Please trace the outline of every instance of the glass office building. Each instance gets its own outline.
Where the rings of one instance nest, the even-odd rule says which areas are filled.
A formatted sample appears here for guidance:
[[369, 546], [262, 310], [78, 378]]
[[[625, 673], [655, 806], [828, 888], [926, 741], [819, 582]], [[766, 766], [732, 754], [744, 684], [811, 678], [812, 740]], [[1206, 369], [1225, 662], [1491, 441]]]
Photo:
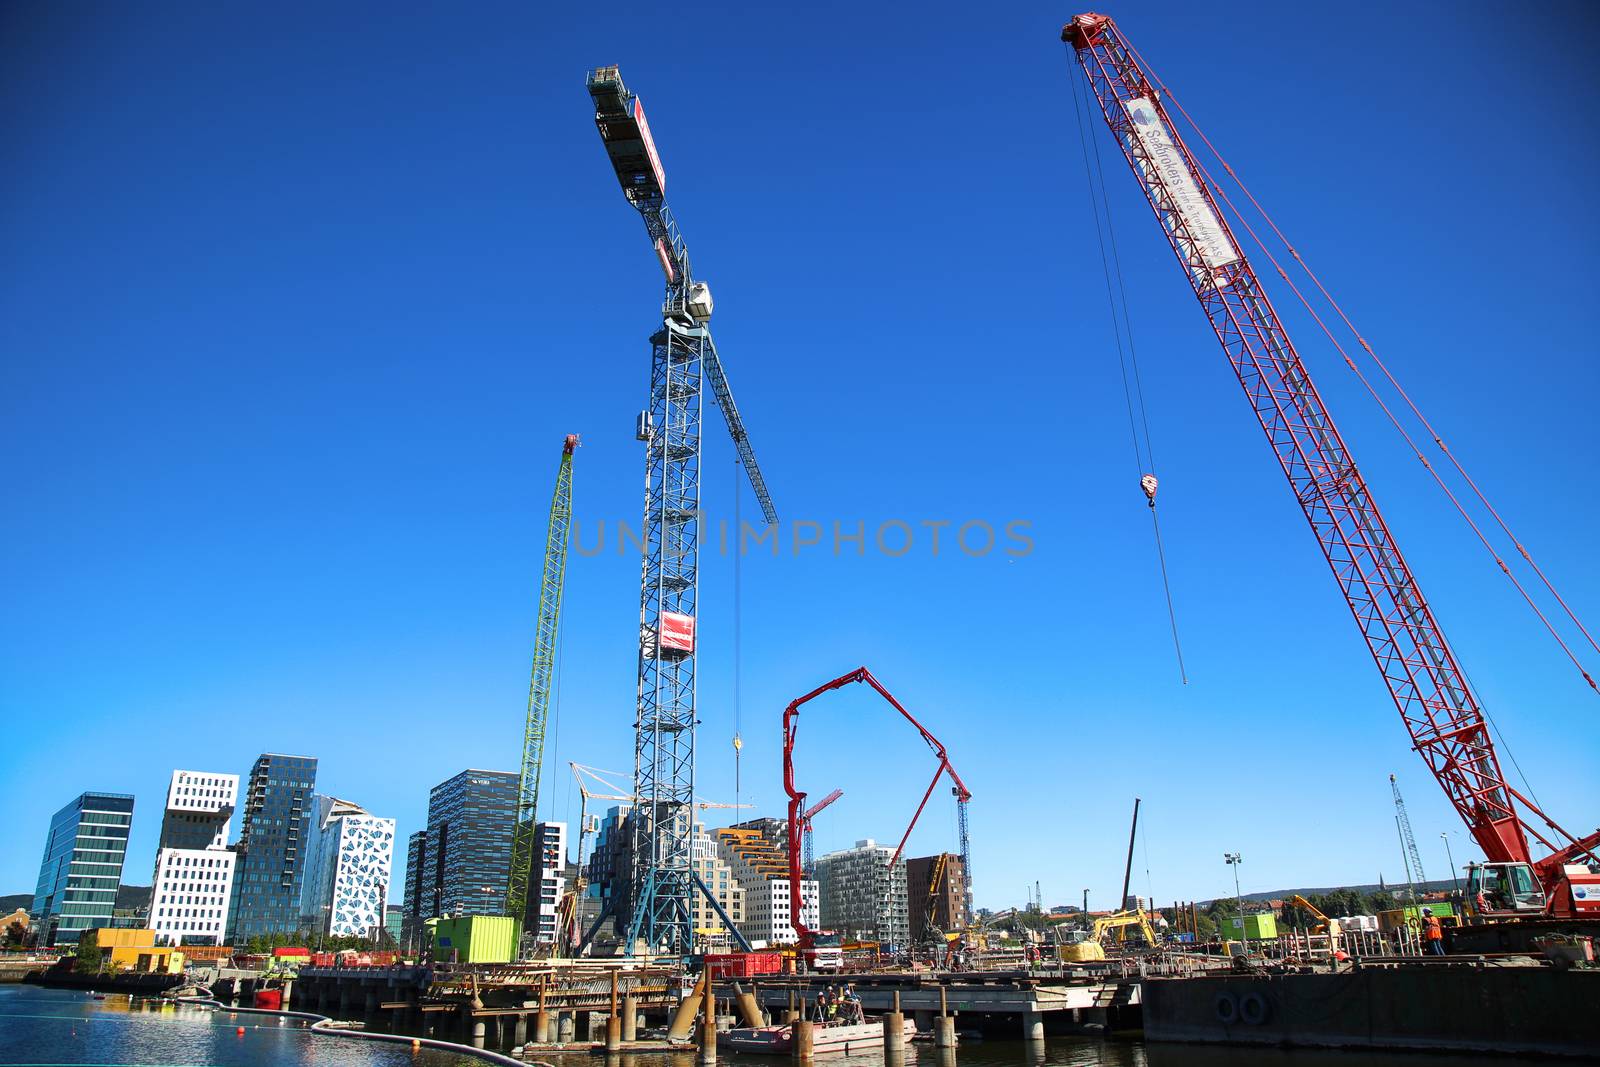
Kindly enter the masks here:
[[125, 858], [135, 800], [132, 795], [85, 792], [58, 811], [52, 819], [43, 854], [32, 910], [33, 921], [42, 929], [41, 943], [77, 942], [85, 930], [111, 926]]
[[253, 764], [244, 796], [232, 898], [228, 922], [228, 940], [237, 946], [257, 935], [296, 933], [300, 929], [301, 899], [317, 763], [314, 757], [263, 753]]
[[517, 773], [469, 769], [437, 785], [430, 793], [427, 830], [415, 834], [409, 839], [405, 899], [409, 930], [430, 918], [471, 914], [504, 915], [519, 784]]

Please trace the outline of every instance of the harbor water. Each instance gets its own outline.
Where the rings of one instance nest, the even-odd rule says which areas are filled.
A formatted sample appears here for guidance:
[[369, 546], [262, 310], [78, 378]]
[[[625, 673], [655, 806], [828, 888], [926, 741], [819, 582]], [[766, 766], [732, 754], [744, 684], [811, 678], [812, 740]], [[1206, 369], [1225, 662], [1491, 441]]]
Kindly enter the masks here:
[[[339, 1067], [463, 1067], [487, 1062], [476, 1057], [389, 1043], [367, 1042], [311, 1032], [303, 1021], [177, 1005], [113, 994], [100, 1001], [85, 992], [0, 985], [0, 1064], [9, 1067], [266, 1067], [270, 1065], [335, 1065]], [[953, 1052], [914, 1043], [905, 1054], [904, 1067], [1398, 1067], [1465, 1067], [1482, 1063], [1482, 1058], [1445, 1055], [1237, 1048], [1143, 1043], [1137, 1040], [1089, 1037], [1052, 1037], [1041, 1043], [1007, 1040], [969, 1041]], [[566, 1067], [694, 1067], [693, 1055], [640, 1054], [601, 1057], [587, 1054], [539, 1055], [538, 1060]], [[819, 1057], [819, 1065], [877, 1067], [885, 1062], [881, 1052], [860, 1055]], [[787, 1065], [788, 1058], [723, 1056], [718, 1063], [750, 1067]], [[1552, 1062], [1496, 1057], [1496, 1067], [1531, 1067]]]
[[355, 1040], [311, 1032], [305, 1020], [237, 1013], [111, 994], [98, 1001], [87, 992], [0, 984], [0, 1066], [137, 1065], [141, 1067], [272, 1067], [276, 1065], [336, 1065], [346, 1067], [481, 1067], [484, 1060], [432, 1050], [414, 1050], [406, 1045]]

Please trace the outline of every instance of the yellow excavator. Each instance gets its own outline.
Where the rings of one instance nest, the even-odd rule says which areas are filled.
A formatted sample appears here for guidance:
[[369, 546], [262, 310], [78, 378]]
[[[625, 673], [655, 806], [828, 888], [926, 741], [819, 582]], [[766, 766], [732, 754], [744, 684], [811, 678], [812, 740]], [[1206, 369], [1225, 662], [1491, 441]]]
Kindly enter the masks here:
[[1318, 934], [1325, 933], [1330, 931], [1337, 932], [1337, 922], [1323, 913], [1303, 896], [1295, 894], [1286, 899], [1286, 903], [1297, 907], [1309, 913], [1316, 921], [1309, 932]]
[[1057, 944], [1058, 957], [1064, 962], [1091, 962], [1105, 960], [1104, 940], [1114, 930], [1119, 943], [1128, 940], [1127, 934], [1136, 931], [1146, 946], [1153, 948], [1159, 945], [1159, 941], [1147, 914], [1142, 907], [1113, 913], [1094, 920], [1092, 933], [1077, 942]]

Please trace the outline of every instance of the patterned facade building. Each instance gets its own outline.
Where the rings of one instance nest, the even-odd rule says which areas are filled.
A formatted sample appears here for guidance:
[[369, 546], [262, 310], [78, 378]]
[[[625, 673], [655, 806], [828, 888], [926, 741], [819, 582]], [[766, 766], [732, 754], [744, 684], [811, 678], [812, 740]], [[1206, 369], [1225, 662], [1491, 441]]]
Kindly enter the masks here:
[[327, 796], [317, 796], [308, 838], [307, 863], [301, 901], [302, 926], [307, 930], [333, 936], [377, 937], [384, 929], [395, 842], [395, 820], [375, 816], [354, 803]]

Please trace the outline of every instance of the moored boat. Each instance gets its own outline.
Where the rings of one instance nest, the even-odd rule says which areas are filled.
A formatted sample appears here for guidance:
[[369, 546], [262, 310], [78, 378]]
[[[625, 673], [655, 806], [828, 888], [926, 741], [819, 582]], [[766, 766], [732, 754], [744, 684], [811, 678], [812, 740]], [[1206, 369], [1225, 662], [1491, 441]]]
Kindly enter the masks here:
[[[883, 1048], [884, 1032], [881, 1020], [870, 1020], [859, 1023], [814, 1023], [812, 1031], [812, 1049], [814, 1054], [831, 1053], [848, 1053]], [[793, 1047], [793, 1027], [789, 1024], [779, 1024], [771, 1026], [736, 1028], [718, 1034], [718, 1046], [729, 1051], [756, 1054], [789, 1055]], [[903, 1023], [905, 1040], [910, 1040], [916, 1033], [915, 1021], [907, 1020]]]

